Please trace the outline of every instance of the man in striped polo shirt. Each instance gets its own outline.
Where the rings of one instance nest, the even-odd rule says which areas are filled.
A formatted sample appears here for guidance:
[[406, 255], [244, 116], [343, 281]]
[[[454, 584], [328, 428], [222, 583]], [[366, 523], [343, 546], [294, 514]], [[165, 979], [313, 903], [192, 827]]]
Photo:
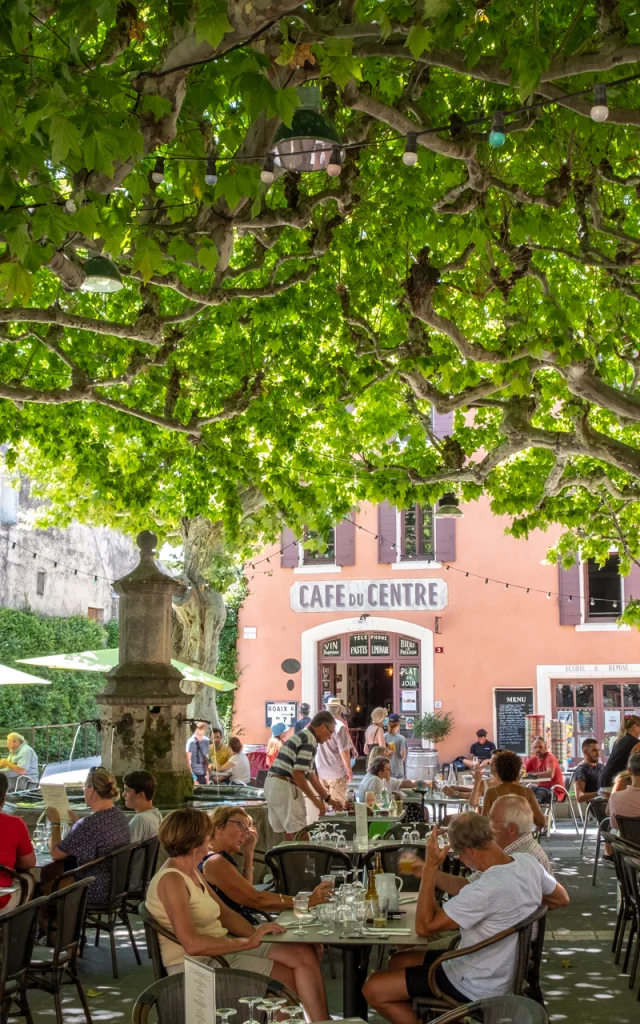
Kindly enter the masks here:
[[307, 824], [305, 796], [315, 805], [321, 815], [326, 813], [326, 803], [337, 809], [343, 809], [344, 805], [340, 800], [331, 798], [317, 777], [314, 761], [317, 746], [329, 740], [337, 726], [334, 717], [329, 711], [322, 711], [314, 716], [307, 727], [294, 734], [283, 745], [276, 757], [265, 780], [264, 793], [267, 804], [269, 823], [274, 832], [285, 832], [285, 839], [290, 839]]

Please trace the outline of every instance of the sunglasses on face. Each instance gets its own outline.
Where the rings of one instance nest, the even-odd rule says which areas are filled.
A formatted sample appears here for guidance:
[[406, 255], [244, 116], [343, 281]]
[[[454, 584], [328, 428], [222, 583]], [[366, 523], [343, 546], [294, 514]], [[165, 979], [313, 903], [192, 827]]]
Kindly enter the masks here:
[[237, 819], [229, 819], [229, 823], [237, 825], [241, 830], [243, 834], [249, 831], [249, 829], [244, 823]]

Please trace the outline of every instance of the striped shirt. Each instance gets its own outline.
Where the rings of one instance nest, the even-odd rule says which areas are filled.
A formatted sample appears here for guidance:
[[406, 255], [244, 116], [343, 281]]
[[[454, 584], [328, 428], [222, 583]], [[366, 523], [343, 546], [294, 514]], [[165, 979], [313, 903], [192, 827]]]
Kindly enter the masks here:
[[301, 771], [305, 776], [314, 771], [314, 758], [318, 743], [313, 733], [309, 728], [304, 728], [290, 737], [282, 746], [269, 770], [269, 774], [284, 778], [291, 779], [294, 771]]

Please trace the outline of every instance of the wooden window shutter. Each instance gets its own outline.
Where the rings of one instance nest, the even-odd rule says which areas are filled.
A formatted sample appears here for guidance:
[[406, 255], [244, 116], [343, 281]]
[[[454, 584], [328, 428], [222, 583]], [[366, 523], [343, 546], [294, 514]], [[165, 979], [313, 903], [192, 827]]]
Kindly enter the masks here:
[[298, 566], [299, 562], [299, 549], [296, 537], [294, 533], [290, 528], [285, 526], [282, 531], [281, 538], [281, 567], [286, 568], [294, 568]]
[[456, 519], [442, 518], [435, 518], [435, 560], [443, 563], [456, 561]]
[[397, 559], [397, 554], [395, 546], [396, 542], [396, 533], [397, 511], [396, 507], [385, 501], [378, 506], [378, 563], [394, 563]]
[[632, 597], [635, 600], [640, 600], [640, 568], [637, 564], [633, 563], [630, 572], [627, 576], [622, 578], [623, 582], [624, 607]]
[[345, 566], [355, 565], [355, 539], [356, 527], [353, 518], [353, 510], [347, 517], [335, 525], [335, 561], [336, 565]]
[[433, 433], [439, 440], [453, 433], [453, 412], [442, 414], [433, 409], [432, 419]]
[[569, 568], [565, 569], [558, 564], [559, 617], [560, 625], [568, 625], [573, 626], [581, 624], [580, 581], [581, 565], [576, 563]]

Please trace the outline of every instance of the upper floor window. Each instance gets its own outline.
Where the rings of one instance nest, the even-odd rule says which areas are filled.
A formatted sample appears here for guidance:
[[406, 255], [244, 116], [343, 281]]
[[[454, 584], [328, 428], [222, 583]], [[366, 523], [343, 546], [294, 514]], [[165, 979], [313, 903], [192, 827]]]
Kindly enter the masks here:
[[619, 616], [623, 607], [622, 579], [619, 573], [619, 554], [611, 554], [603, 566], [592, 560], [588, 560], [585, 564], [585, 621], [615, 621]]
[[45, 591], [45, 582], [46, 574], [44, 570], [38, 570], [37, 575], [36, 586], [37, 596], [43, 596]]
[[[320, 565], [327, 564], [331, 565], [335, 564], [336, 559], [335, 536], [335, 528], [331, 528], [328, 534], [324, 537], [316, 531], [305, 529], [304, 538], [300, 546], [300, 565]], [[322, 550], [316, 547], [309, 548], [304, 545], [309, 541], [323, 544]]]
[[430, 561], [435, 559], [435, 544], [433, 507], [427, 506], [414, 505], [400, 512], [400, 558], [408, 560], [421, 560]]

